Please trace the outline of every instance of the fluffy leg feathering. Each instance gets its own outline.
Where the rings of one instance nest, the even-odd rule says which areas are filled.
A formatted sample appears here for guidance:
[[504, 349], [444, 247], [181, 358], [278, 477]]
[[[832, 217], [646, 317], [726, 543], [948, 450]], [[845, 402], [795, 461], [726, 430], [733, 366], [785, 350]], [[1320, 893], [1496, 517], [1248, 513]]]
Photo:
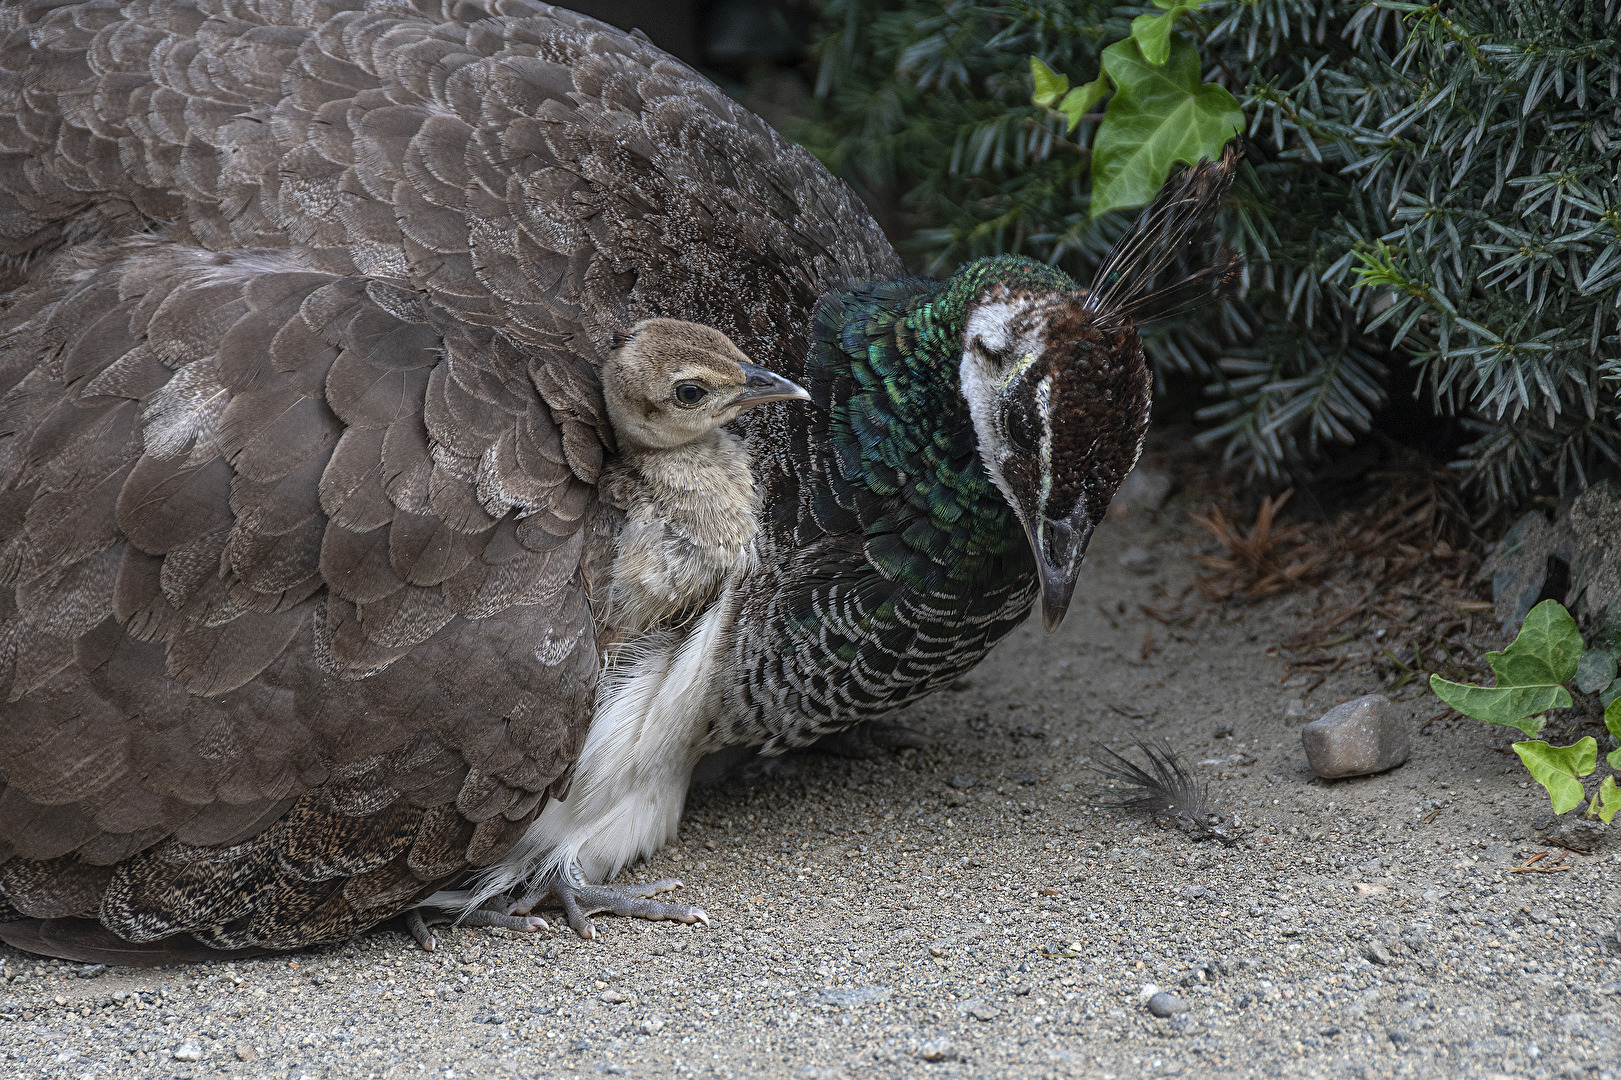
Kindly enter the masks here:
[[506, 858], [488, 871], [472, 890], [436, 893], [425, 906], [460, 909], [463, 924], [508, 925], [489, 921], [488, 900], [517, 894], [506, 906], [506, 916], [524, 915], [549, 897], [561, 905], [571, 929], [588, 940], [596, 934], [588, 915], [599, 912], [690, 923], [709, 920], [701, 908], [651, 901], [650, 896], [677, 888], [681, 883], [669, 878], [646, 886], [611, 887], [588, 882], [605, 881], [632, 862], [649, 856], [675, 838], [693, 768], [707, 751], [710, 723], [724, 679], [719, 671], [729, 650], [736, 611], [735, 595], [729, 590], [693, 623], [678, 630], [654, 632], [616, 652], [602, 681], [597, 708], [566, 800], [550, 803]]

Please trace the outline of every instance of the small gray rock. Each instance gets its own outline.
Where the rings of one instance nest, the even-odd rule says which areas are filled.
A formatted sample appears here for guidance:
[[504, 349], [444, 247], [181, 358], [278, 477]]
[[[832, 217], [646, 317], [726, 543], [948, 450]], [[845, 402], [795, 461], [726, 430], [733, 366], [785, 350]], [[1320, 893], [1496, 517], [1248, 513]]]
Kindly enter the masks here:
[[1187, 1011], [1189, 1007], [1185, 1001], [1176, 995], [1162, 991], [1151, 996], [1147, 1003], [1148, 1010], [1154, 1017], [1165, 1018], [1172, 1017]]
[[817, 1003], [849, 1008], [859, 1007], [884, 1001], [890, 996], [891, 990], [885, 986], [866, 986], [831, 988], [824, 988], [817, 993], [816, 998]]
[[1118, 556], [1119, 565], [1124, 569], [1139, 574], [1145, 574], [1152, 573], [1157, 565], [1157, 560], [1154, 554], [1147, 549], [1133, 544]]
[[187, 1043], [180, 1046], [173, 1051], [173, 1060], [189, 1062], [201, 1061], [202, 1053], [197, 1044]]
[[918, 1058], [927, 1062], [938, 1062], [958, 1059], [959, 1055], [953, 1043], [943, 1039], [927, 1040], [919, 1046], [915, 1053]]
[[1535, 827], [1538, 836], [1550, 839], [1588, 851], [1593, 851], [1604, 847], [1610, 838], [1611, 830], [1598, 821], [1585, 818], [1582, 809], [1578, 808], [1563, 815], [1546, 814], [1537, 821]]
[[970, 774], [959, 774], [951, 777], [948, 782], [949, 786], [955, 789], [964, 790], [974, 787], [979, 781], [977, 776]]
[[1310, 767], [1321, 777], [1328, 779], [1379, 773], [1402, 765], [1410, 756], [1411, 742], [1408, 718], [1384, 695], [1366, 695], [1335, 707], [1302, 728], [1302, 741]]
[[1181, 890], [1180, 897], [1185, 900], [1192, 901], [1214, 899], [1215, 895], [1211, 890], [1202, 886], [1194, 885], [1188, 885]]
[[989, 1021], [995, 1019], [1001, 1015], [1001, 1011], [978, 997], [961, 1003], [956, 1010], [961, 1014], [980, 1021]]
[[1362, 952], [1365, 958], [1375, 964], [1382, 966], [1390, 966], [1393, 962], [1393, 956], [1383, 943], [1376, 941], [1370, 941], [1364, 945]]

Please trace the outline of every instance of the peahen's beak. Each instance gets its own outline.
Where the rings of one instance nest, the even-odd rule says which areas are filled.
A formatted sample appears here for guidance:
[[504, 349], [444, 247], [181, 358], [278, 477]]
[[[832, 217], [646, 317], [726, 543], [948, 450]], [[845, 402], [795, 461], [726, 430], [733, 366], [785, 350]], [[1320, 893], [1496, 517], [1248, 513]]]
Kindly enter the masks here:
[[746, 409], [757, 405], [776, 401], [809, 400], [810, 396], [806, 390], [794, 382], [763, 367], [750, 363], [741, 363], [746, 379], [744, 392], [734, 400], [733, 404], [740, 404]]
[[1078, 504], [1066, 519], [1038, 518], [1036, 528], [1026, 522], [1026, 533], [1036, 562], [1041, 589], [1040, 601], [1045, 631], [1050, 634], [1058, 628], [1066, 614], [1094, 527], [1082, 504]]

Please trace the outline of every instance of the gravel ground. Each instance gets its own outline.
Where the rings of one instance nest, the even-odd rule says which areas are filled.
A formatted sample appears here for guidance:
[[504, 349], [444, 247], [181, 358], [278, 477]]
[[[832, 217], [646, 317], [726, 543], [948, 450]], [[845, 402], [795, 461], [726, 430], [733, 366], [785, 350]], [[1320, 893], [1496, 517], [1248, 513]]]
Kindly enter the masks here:
[[[1478, 725], [1426, 723], [1436, 709], [1411, 693], [1403, 703], [1420, 731], [1410, 762], [1389, 774], [1324, 784], [1305, 768], [1298, 727], [1339, 701], [1381, 689], [1360, 642], [1331, 648], [1349, 659], [1315, 689], [1285, 666], [1274, 645], [1302, 626], [1302, 599], [1208, 612], [1180, 628], [1149, 620], [1141, 605], [1186, 616], [1202, 609], [1194, 594], [1176, 606], [1192, 573], [1176, 504], [1158, 517], [1137, 509], [1101, 529], [1067, 624], [1051, 639], [1023, 628], [966, 682], [900, 717], [934, 739], [928, 748], [855, 761], [812, 753], [736, 767], [694, 790], [680, 843], [623, 879], [678, 875], [714, 920], [710, 928], [599, 919], [600, 940], [444, 928], [434, 955], [389, 929], [342, 946], [268, 960], [162, 969], [83, 969], [0, 949], [0, 1076], [536, 1077], [562, 1074], [751, 1077], [1499, 1076], [1621, 1078], [1621, 927], [1617, 927], [1621, 843], [1542, 874], [1505, 872], [1545, 848], [1531, 827], [1547, 806], [1498, 736]], [[1238, 815], [1245, 839], [1230, 849], [1085, 802], [1098, 786], [1083, 764], [1094, 740], [1121, 746], [1142, 735], [1169, 740], [1209, 783], [1213, 801]]]

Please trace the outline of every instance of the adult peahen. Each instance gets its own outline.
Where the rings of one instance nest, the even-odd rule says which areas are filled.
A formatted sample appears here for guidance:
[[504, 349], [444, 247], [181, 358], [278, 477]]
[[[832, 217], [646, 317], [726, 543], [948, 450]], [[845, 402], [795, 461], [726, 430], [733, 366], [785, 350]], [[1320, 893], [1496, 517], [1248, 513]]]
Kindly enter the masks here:
[[[1126, 236], [1089, 292], [1051, 268], [1011, 257], [976, 261], [942, 283], [911, 278], [861, 205], [812, 158], [644, 38], [526, 0], [96, 0], [0, 8], [0, 825], [0, 939], [71, 958], [136, 962], [336, 941], [416, 906], [480, 904], [475, 920], [510, 921], [549, 892], [585, 935], [592, 910], [691, 919], [702, 912], [594, 884], [670, 838], [696, 756], [729, 743], [795, 747], [908, 703], [960, 676], [1040, 603], [1049, 630], [1062, 618], [1093, 526], [1138, 455], [1148, 418], [1150, 381], [1135, 328], [1154, 276], [1220, 199], [1232, 161], [1199, 166]], [[610, 492], [619, 454], [598, 371], [629, 328], [654, 317], [699, 323], [812, 398], [757, 407], [733, 421], [757, 484], [753, 550], [701, 611], [639, 636], [615, 624], [612, 572], [625, 503]], [[1232, 271], [1225, 260], [1171, 290], [1203, 290]]]

